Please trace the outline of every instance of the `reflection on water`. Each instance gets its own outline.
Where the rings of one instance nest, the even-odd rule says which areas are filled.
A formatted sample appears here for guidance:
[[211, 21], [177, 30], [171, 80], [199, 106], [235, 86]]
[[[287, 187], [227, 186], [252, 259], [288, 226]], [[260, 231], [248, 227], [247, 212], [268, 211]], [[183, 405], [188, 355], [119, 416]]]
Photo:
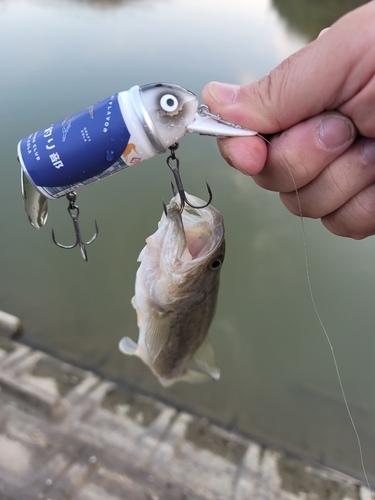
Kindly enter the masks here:
[[[169, 200], [171, 176], [163, 154], [79, 192], [80, 219], [84, 239], [90, 237], [93, 219], [97, 219], [101, 234], [90, 248], [90, 261], [86, 264], [75, 250], [63, 251], [51, 243], [51, 227], [67, 245], [73, 236], [65, 199], [50, 202], [49, 221], [39, 232], [28, 225], [21, 201], [19, 171], [14, 152], [19, 139], [132, 85], [166, 80], [184, 86], [197, 94], [210, 79], [245, 83], [263, 76], [287, 55], [305, 45], [306, 39], [289, 32], [268, 0], [163, 0], [126, 2], [103, 9], [92, 8], [88, 2], [70, 1], [53, 2], [8, 0], [0, 3], [0, 60], [2, 71], [0, 103], [3, 128], [0, 136], [1, 206], [0, 308], [20, 316], [25, 324], [25, 341], [199, 413], [270, 442], [274, 443], [362, 476], [356, 442], [344, 408], [329, 348], [314, 314], [308, 292], [300, 222], [284, 210], [276, 194], [262, 191], [248, 178], [227, 167], [218, 152], [213, 139], [190, 135], [181, 140], [179, 154], [186, 190], [204, 198], [206, 179], [214, 191], [214, 205], [224, 215], [228, 250], [222, 275], [218, 309], [211, 331], [211, 339], [222, 374], [221, 382], [196, 386], [180, 384], [165, 390], [138, 359], [125, 358], [117, 349], [118, 340], [126, 334], [137, 340], [136, 316], [129, 302], [133, 294], [137, 257], [147, 236], [154, 232], [162, 210], [161, 199]], [[316, 221], [306, 221], [311, 278], [317, 304], [334, 344], [348, 398], [361, 436], [370, 474], [375, 474], [375, 467], [368, 458], [375, 445], [375, 401], [372, 397], [375, 368], [373, 361], [375, 311], [373, 305], [375, 275], [373, 239], [357, 243], [332, 236]]]
[[67, 2], [68, 2], [85, 4], [93, 8], [112, 9], [110, 8], [121, 6], [125, 4], [129, 4], [136, 3], [144, 1], [145, 0], [61, 0]]
[[366, 0], [314, 0], [312, 3], [311, 0], [272, 0], [273, 4], [283, 18], [287, 20], [288, 25], [291, 29], [307, 36], [310, 41], [317, 37], [321, 30], [330, 26], [340, 17], [352, 10], [366, 3]]

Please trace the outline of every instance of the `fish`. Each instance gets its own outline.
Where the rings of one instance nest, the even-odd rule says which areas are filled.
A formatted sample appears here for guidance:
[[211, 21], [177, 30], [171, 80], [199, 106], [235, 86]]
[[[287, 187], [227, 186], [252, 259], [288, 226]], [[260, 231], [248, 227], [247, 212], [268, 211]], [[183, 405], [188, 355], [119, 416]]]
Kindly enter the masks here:
[[[211, 379], [220, 379], [220, 370], [216, 365], [214, 352], [208, 337], [208, 331], [214, 315], [218, 296], [220, 273], [225, 255], [225, 235], [223, 218], [219, 211], [210, 205], [202, 209], [196, 209], [186, 205], [181, 210], [181, 201], [178, 193], [168, 204], [159, 222], [157, 231], [146, 239], [146, 245], [142, 250], [138, 258], [140, 265], [136, 273], [135, 294], [131, 302], [136, 311], [139, 334], [138, 344], [128, 337], [121, 338], [118, 349], [124, 354], [138, 356], [152, 371], [163, 386], [168, 387], [178, 381], [201, 382]], [[191, 203], [198, 206], [205, 203], [198, 198], [185, 193]], [[200, 371], [192, 370], [186, 366], [192, 358]]]

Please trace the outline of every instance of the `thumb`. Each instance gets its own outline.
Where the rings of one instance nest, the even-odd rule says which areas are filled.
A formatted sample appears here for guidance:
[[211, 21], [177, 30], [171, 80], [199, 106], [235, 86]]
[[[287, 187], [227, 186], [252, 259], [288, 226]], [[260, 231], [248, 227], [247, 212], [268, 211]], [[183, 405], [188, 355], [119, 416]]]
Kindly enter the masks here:
[[229, 120], [244, 127], [252, 129], [264, 134], [272, 134], [289, 128], [299, 122], [330, 108], [327, 102], [330, 100], [335, 90], [332, 80], [327, 74], [327, 70], [319, 59], [321, 59], [319, 51], [315, 51], [313, 45], [309, 45], [285, 60], [268, 74], [256, 82], [245, 86], [214, 82], [209, 83], [202, 91], [203, 102], [209, 106], [211, 112], [221, 115], [224, 119]]
[[292, 58], [288, 58], [282, 64], [258, 81], [249, 85], [243, 86], [217, 82], [211, 82], [203, 89], [202, 96], [203, 102], [209, 106], [211, 112], [219, 114], [225, 119], [263, 134], [272, 134], [289, 128], [293, 125], [324, 110], [324, 106], [319, 103], [305, 84], [303, 76], [298, 76], [298, 68], [292, 68]]
[[[289, 57], [267, 75], [258, 81], [246, 86], [223, 84], [211, 81], [203, 90], [203, 102], [208, 105], [213, 113], [219, 114], [225, 119], [265, 134], [273, 133], [287, 129], [305, 119], [327, 110], [337, 109], [353, 97], [353, 91], [358, 90], [367, 83], [374, 64], [367, 60], [366, 44], [371, 47], [374, 39], [373, 30], [363, 28], [369, 26], [369, 16], [375, 14], [375, 1], [366, 6], [358, 9], [343, 17], [321, 36], [299, 51]], [[368, 43], [371, 36], [372, 44]], [[359, 31], [364, 35], [359, 37]], [[369, 68], [365, 72], [362, 68]]]

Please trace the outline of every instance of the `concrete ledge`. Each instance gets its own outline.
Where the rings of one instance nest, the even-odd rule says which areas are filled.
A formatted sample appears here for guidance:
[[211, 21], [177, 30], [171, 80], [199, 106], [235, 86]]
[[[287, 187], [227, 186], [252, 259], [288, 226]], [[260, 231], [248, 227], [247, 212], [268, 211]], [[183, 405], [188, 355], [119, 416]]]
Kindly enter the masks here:
[[21, 320], [17, 317], [11, 314], [7, 313], [3, 311], [0, 311], [0, 334], [7, 337], [11, 338], [15, 338], [20, 334], [22, 329]]
[[111, 381], [101, 379], [94, 374], [12, 341], [3, 339], [0, 344], [0, 500], [11, 500], [216, 500], [371, 500], [370, 492], [354, 479], [334, 471], [294, 459], [279, 451], [266, 448], [238, 434], [224, 430], [205, 419], [181, 412], [154, 399], [131, 391], [123, 390]]

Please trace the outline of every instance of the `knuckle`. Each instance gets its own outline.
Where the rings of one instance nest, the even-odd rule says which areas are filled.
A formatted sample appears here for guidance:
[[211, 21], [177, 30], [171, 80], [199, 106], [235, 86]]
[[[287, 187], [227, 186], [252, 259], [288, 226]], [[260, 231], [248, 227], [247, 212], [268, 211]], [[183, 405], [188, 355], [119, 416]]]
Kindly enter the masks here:
[[374, 234], [375, 234], [375, 229], [371, 230], [363, 231], [358, 230], [358, 228], [348, 227], [336, 222], [337, 221], [331, 220], [328, 216], [321, 219], [321, 221], [325, 228], [333, 234], [337, 236], [354, 239], [358, 241], [363, 239]]
[[263, 77], [259, 80], [257, 85], [253, 86], [251, 90], [253, 94], [251, 98], [255, 101], [260, 109], [269, 110], [269, 113], [266, 113], [267, 121], [267, 133], [274, 133], [283, 129], [278, 118], [279, 114], [278, 111], [280, 107], [280, 83], [276, 69], [275, 69]]
[[305, 215], [302, 210], [302, 208], [300, 208], [300, 204], [298, 200], [296, 192], [292, 192], [288, 193], [280, 193], [280, 198], [285, 207], [287, 208], [290, 213], [297, 216], [301, 216], [301, 211], [302, 211], [302, 215]]
[[368, 196], [358, 195], [341, 208], [321, 219], [324, 226], [332, 233], [338, 236], [351, 238], [357, 240], [361, 240], [367, 237], [375, 234], [375, 216], [375, 202]]

